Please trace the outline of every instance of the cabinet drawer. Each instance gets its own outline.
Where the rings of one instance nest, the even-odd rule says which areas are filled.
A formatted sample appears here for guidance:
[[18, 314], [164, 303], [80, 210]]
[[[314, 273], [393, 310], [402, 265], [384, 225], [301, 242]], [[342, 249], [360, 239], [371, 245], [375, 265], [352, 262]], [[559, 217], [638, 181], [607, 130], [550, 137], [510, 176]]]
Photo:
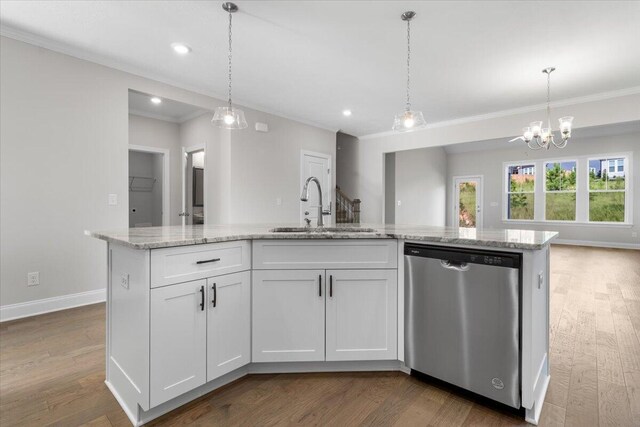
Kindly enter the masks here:
[[397, 268], [397, 241], [390, 239], [353, 239], [349, 240], [330, 239], [326, 240], [271, 240], [253, 241], [253, 269], [355, 269], [392, 269]]
[[230, 242], [159, 249], [151, 250], [151, 284], [152, 288], [225, 274], [251, 269], [251, 258], [250, 243], [246, 241]]

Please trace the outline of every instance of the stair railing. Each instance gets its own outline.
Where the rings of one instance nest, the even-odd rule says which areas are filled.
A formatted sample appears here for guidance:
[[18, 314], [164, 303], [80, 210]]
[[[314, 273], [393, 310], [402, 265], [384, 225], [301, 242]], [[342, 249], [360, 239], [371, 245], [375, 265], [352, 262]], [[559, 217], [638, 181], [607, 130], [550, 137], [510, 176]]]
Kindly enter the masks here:
[[357, 198], [352, 200], [336, 185], [336, 223], [360, 223], [360, 207], [361, 201]]

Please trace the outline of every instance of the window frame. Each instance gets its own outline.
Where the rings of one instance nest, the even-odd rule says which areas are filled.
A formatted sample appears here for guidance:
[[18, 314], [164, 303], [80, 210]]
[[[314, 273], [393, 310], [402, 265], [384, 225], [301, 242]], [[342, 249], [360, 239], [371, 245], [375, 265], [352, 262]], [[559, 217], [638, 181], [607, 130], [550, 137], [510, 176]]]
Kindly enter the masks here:
[[[535, 221], [536, 215], [536, 201], [538, 197], [538, 169], [537, 161], [527, 160], [528, 161], [506, 162], [503, 165], [503, 169], [504, 173], [503, 178], [503, 220], [507, 221], [522, 222]], [[509, 168], [515, 166], [524, 166], [526, 165], [532, 165], [534, 169], [534, 190], [531, 192], [510, 192]], [[509, 194], [533, 194], [534, 200], [534, 219], [512, 219], [508, 218], [509, 210]]]
[[[611, 152], [607, 153], [598, 153], [567, 157], [541, 158], [522, 160], [506, 161], [502, 162], [502, 223], [507, 224], [526, 224], [535, 225], [556, 224], [565, 226], [615, 227], [630, 228], [634, 226], [633, 219], [633, 152]], [[546, 163], [559, 162], [576, 161], [576, 220], [546, 220], [546, 174], [537, 173], [534, 186], [534, 220], [508, 219], [509, 185], [509, 177], [508, 170], [509, 166], [535, 165], [537, 171], [544, 170]], [[607, 159], [624, 158], [623, 166], [625, 175], [625, 189], [620, 191], [625, 191], [625, 215], [624, 222], [589, 221], [589, 161]], [[544, 178], [544, 182], [537, 181]], [[606, 165], [608, 171], [608, 161]]]
[[[622, 159], [623, 172], [625, 175], [625, 188], [616, 190], [592, 190], [590, 187], [589, 173], [585, 178], [586, 190], [586, 213], [587, 223], [591, 225], [632, 225], [632, 190], [631, 161], [632, 157], [631, 153], [609, 153], [604, 155], [596, 156], [591, 155], [586, 158], [587, 164], [592, 161], [596, 160], [601, 163], [605, 161], [607, 165], [607, 175], [610, 173], [618, 174], [618, 159]], [[621, 192], [625, 193], [624, 201], [625, 201], [624, 221], [591, 221], [589, 217], [590, 205], [590, 199], [589, 197], [591, 193], [610, 193], [613, 192]], [[612, 161], [614, 166], [614, 171], [610, 172]]]
[[[578, 173], [578, 158], [561, 158], [563, 159], [542, 160], [542, 165], [544, 172], [544, 176], [542, 177], [543, 183], [543, 204], [544, 208], [542, 213], [543, 221], [547, 222], [574, 223], [578, 220], [578, 203], [577, 198], [580, 185]], [[566, 163], [569, 162], [575, 162], [575, 167], [576, 177], [575, 190], [547, 190], [547, 181], [546, 176], [548, 164], [562, 163]], [[546, 208], [547, 194], [573, 193], [576, 197], [576, 201], [574, 215], [575, 220], [551, 220], [546, 218]]]

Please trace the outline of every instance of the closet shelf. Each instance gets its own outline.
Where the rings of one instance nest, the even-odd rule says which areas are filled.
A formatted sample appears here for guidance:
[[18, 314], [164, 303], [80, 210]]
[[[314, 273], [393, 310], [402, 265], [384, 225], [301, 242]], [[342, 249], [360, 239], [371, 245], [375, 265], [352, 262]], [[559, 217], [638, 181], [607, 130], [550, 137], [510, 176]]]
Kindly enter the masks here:
[[156, 181], [156, 178], [149, 177], [133, 176], [129, 176], [129, 190], [132, 192], [151, 192]]

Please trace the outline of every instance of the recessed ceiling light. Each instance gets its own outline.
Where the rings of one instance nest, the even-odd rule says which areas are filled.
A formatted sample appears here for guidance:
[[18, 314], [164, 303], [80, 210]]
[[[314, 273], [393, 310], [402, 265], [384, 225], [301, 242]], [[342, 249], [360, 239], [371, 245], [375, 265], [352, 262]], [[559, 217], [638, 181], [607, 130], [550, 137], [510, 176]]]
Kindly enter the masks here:
[[158, 97], [153, 97], [149, 100], [154, 104], [158, 104], [162, 103], [162, 99]]
[[348, 110], [343, 110], [343, 115], [349, 117], [347, 116], [351, 116], [352, 115], [352, 111], [347, 109]]
[[185, 55], [191, 52], [192, 49], [187, 45], [182, 43], [172, 43], [171, 46], [175, 52], [181, 55]]

